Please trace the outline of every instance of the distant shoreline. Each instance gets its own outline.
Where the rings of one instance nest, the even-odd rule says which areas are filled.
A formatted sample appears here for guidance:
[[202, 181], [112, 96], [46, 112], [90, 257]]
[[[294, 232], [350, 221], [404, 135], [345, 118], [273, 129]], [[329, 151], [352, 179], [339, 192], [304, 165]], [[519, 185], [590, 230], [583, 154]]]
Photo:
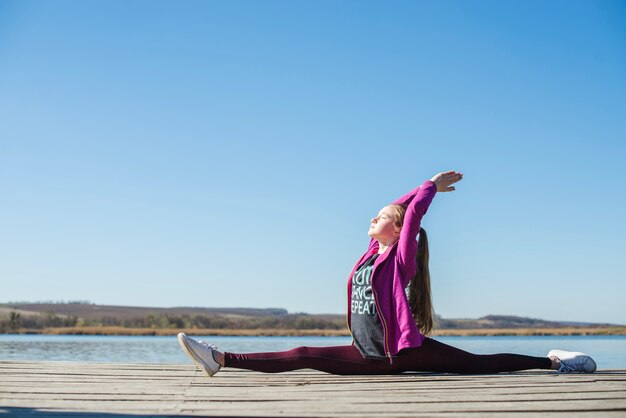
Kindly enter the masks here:
[[[4, 334], [31, 334], [54, 335], [76, 335], [165, 336], [172, 336], [182, 332], [192, 335], [234, 336], [350, 336], [349, 330], [315, 329], [203, 329], [198, 328], [186, 329], [156, 328], [130, 328], [111, 326], [59, 327], [39, 329], [18, 329]], [[436, 330], [430, 335], [435, 337], [440, 336], [536, 336], [619, 335], [626, 335], [626, 326], [621, 327], [575, 327], [553, 328], [530, 328], [466, 329], [446, 329]]]

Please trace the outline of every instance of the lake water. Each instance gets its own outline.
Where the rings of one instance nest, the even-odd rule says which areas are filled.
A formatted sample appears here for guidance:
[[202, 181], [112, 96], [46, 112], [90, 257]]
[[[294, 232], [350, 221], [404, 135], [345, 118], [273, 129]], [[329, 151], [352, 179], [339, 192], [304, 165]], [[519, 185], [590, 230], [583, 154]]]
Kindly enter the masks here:
[[[188, 359], [181, 350], [175, 336], [81, 336], [59, 335], [0, 335], [0, 360], [80, 361], [126, 363], [190, 363]], [[482, 337], [437, 337], [436, 340], [477, 354], [504, 353], [514, 353], [538, 356], [545, 356], [550, 349], [557, 349], [584, 352], [593, 356], [600, 369], [620, 368], [626, 370], [626, 336], [522, 336], [508, 337], [502, 336]], [[300, 346], [319, 346], [350, 345], [351, 337], [199, 337], [199, 339], [216, 344], [222, 351], [239, 352], [252, 352], [281, 351]]]

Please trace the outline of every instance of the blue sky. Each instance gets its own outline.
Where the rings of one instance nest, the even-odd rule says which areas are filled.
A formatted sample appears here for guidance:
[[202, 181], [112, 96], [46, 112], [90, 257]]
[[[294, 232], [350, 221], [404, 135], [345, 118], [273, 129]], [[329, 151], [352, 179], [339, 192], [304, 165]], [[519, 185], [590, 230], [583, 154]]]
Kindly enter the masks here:
[[557, 320], [626, 323], [625, 182], [622, 171], [626, 157], [626, 6], [619, 1], [433, 2], [306, 2], [4, 1], [0, 3], [0, 253], [1, 301], [84, 299], [103, 304], [157, 306], [283, 307], [292, 312], [346, 313], [346, 278], [368, 243], [368, 223], [379, 209], [440, 171], [457, 170], [465, 173], [455, 192], [437, 194], [423, 222], [429, 237], [435, 310], [444, 317], [477, 317], [489, 314], [509, 314]]

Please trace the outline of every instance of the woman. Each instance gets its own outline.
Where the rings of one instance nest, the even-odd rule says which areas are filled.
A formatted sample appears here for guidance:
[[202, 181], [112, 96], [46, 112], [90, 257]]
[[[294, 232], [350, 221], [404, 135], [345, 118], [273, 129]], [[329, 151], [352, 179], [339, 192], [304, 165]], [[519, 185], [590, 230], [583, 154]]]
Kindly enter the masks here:
[[433, 314], [428, 266], [428, 245], [426, 233], [420, 226], [421, 220], [437, 192], [450, 192], [455, 190], [454, 184], [462, 179], [463, 174], [455, 171], [439, 173], [419, 187], [384, 208], [372, 219], [368, 234], [371, 238], [367, 251], [358, 261], [350, 274], [348, 282], [348, 325], [353, 338], [353, 345], [328, 347], [299, 347], [288, 351], [278, 352], [238, 354], [218, 351], [216, 346], [195, 340], [182, 333], [178, 335], [180, 346], [207, 376], [212, 376], [224, 366], [272, 373], [308, 368], [335, 374], [384, 374], [419, 371], [458, 373], [491, 373], [533, 369], [552, 369], [561, 372], [594, 372], [597, 366], [592, 358], [582, 353], [553, 350], [545, 358], [513, 354], [474, 355], [426, 337], [433, 328]]

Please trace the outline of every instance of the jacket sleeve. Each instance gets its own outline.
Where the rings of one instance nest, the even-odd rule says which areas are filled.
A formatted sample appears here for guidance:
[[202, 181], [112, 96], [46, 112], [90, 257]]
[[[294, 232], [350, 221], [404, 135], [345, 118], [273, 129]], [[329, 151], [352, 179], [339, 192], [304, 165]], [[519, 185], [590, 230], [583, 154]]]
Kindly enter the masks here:
[[415, 189], [412, 190], [401, 197], [392, 202], [391, 205], [406, 205], [410, 204], [421, 188], [423, 186], [420, 186]]
[[436, 184], [427, 179], [419, 188], [415, 190], [415, 194], [408, 205], [404, 219], [403, 225], [398, 243], [397, 254], [396, 252], [397, 261], [405, 273], [402, 276], [406, 283], [402, 283], [403, 287], [406, 287], [411, 279], [416, 273], [417, 237], [420, 229], [421, 221], [434, 197], [437, 191]]

